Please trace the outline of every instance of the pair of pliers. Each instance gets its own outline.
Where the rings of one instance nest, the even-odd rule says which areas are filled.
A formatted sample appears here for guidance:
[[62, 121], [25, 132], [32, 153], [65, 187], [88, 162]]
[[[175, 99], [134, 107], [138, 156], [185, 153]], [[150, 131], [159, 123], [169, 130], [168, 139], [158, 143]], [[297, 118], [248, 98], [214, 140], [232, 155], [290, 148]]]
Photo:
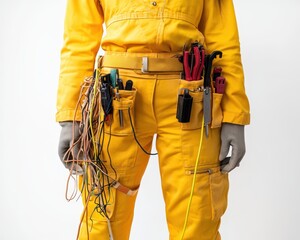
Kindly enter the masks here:
[[198, 42], [196, 47], [195, 44], [192, 44], [192, 48], [190, 52], [185, 50], [184, 49], [183, 56], [183, 62], [184, 70], [185, 80], [190, 81], [196, 80], [200, 80], [201, 74], [203, 70], [204, 66], [204, 60], [205, 54], [204, 50], [200, 45], [199, 47]]

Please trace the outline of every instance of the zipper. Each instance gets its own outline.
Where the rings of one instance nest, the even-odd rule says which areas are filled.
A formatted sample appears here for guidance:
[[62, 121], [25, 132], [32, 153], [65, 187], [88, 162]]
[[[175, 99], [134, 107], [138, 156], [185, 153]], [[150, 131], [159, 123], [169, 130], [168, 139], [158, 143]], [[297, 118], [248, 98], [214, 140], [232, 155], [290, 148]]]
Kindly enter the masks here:
[[[197, 169], [196, 174], [203, 174], [208, 173], [209, 175], [213, 173], [213, 170], [211, 169], [206, 169], [202, 170], [198, 170]], [[191, 175], [195, 173], [195, 170], [188, 170], [187, 169], [186, 174]]]

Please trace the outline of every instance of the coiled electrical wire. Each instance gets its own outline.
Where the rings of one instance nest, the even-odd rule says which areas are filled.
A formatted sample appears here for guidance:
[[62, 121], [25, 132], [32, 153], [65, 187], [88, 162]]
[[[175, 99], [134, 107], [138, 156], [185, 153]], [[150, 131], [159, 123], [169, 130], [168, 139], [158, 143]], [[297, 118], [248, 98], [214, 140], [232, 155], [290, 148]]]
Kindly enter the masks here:
[[[78, 189], [77, 185], [79, 174], [82, 179], [82, 185], [80, 189], [80, 196], [82, 196], [84, 204], [84, 208], [78, 229], [77, 239], [78, 239], [81, 226], [85, 220], [88, 233], [92, 230], [88, 228], [88, 222], [91, 221], [91, 227], [93, 226], [92, 215], [97, 212], [107, 219], [109, 226], [110, 226], [108, 213], [107, 212], [107, 206], [111, 204], [112, 199], [111, 194], [111, 190], [117, 179], [117, 173], [113, 166], [111, 157], [109, 153], [109, 167], [112, 171], [112, 174], [108, 174], [107, 164], [101, 159], [101, 155], [104, 138], [104, 120], [101, 119], [101, 101], [100, 90], [99, 71], [97, 71], [94, 77], [90, 77], [85, 79], [80, 92], [80, 96], [76, 106], [75, 117], [81, 106], [81, 110], [80, 135], [78, 139], [74, 139], [75, 133], [75, 125], [78, 124], [74, 119], [73, 128], [73, 138], [71, 146], [64, 156], [65, 162], [72, 164], [67, 182], [66, 193], [66, 199], [69, 201], [73, 200], [78, 194]], [[87, 205], [92, 199], [95, 205], [94, 209], [89, 216]], [[74, 181], [73, 191], [68, 195], [71, 180]], [[81, 166], [83, 172], [78, 173], [76, 166]], [[110, 140], [109, 139], [108, 146], [109, 147]]]

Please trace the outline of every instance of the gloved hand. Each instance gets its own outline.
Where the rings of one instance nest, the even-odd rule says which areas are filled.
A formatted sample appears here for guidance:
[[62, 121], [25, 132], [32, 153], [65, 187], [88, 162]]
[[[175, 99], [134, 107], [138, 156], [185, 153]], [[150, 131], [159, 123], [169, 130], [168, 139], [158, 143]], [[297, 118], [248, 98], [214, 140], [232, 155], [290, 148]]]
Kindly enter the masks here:
[[[66, 122], [62, 122], [58, 123], [60, 124], [62, 128], [61, 130], [58, 148], [58, 152], [60, 159], [64, 165], [67, 169], [72, 170], [72, 174], [80, 175], [84, 172], [83, 171], [82, 167], [74, 162], [69, 162], [67, 163], [63, 160], [68, 160], [73, 159], [77, 156], [79, 149], [79, 143], [76, 144], [70, 154], [65, 155], [67, 154], [66, 153], [72, 145], [73, 143], [73, 122], [71, 121], [64, 121]], [[79, 122], [74, 122], [74, 141], [75, 143], [78, 139], [80, 135], [79, 130]], [[71, 155], [74, 153], [75, 157]]]
[[222, 123], [221, 136], [221, 148], [219, 158], [220, 161], [225, 159], [229, 151], [231, 145], [232, 147], [232, 154], [229, 160], [229, 163], [225, 164], [226, 165], [221, 166], [221, 170], [223, 173], [227, 173], [234, 169], [236, 167], [238, 167], [241, 161], [245, 154], [246, 150], [245, 145], [244, 130], [244, 126], [242, 125], [232, 124], [228, 123], [224, 123], [223, 125]]

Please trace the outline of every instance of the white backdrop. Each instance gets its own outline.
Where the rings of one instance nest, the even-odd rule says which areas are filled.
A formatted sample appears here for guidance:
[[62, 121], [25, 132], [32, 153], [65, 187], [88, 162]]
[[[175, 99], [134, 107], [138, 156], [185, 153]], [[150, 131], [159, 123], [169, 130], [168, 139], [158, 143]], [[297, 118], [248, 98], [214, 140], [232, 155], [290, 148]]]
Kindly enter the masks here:
[[[10, 1], [0, 0], [0, 82], [0, 105], [1, 109], [0, 126], [1, 171], [0, 176], [0, 240], [68, 240], [75, 239], [81, 208], [80, 201], [68, 203], [64, 198], [65, 185], [67, 174], [57, 155], [57, 146], [60, 128], [54, 120], [57, 82], [59, 70], [59, 54], [62, 43], [63, 23], [65, 7], [65, 1], [21, 0]], [[300, 101], [300, 80], [297, 72], [300, 68], [298, 61], [300, 54], [300, 25], [300, 1], [294, 0], [240, 0], [235, 2], [236, 10], [240, 31], [241, 46], [246, 79], [246, 86], [251, 105], [252, 123], [246, 130], [247, 154], [242, 163], [240, 168], [231, 173], [231, 185], [228, 210], [223, 218], [221, 232], [224, 240], [275, 240], [298, 239], [300, 207], [299, 173], [300, 167], [299, 147]], [[137, 202], [134, 222], [132, 229], [131, 240], [159, 240], [168, 239], [160, 182], [156, 158], [152, 158], [142, 183]]]

